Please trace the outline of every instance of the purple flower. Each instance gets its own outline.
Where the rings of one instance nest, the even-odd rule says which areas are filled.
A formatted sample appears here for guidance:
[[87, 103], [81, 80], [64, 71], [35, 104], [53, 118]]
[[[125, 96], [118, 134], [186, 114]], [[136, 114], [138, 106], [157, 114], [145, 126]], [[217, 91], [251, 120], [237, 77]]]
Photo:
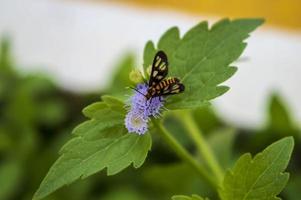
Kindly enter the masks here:
[[148, 88], [149, 87], [145, 84], [138, 84], [136, 88], [137, 92], [136, 90], [134, 94], [130, 99], [128, 105], [129, 109], [125, 119], [125, 125], [129, 132], [134, 133], [136, 133], [140, 135], [145, 133], [148, 129], [148, 125], [147, 124], [150, 117], [156, 117], [160, 115], [160, 111], [163, 106], [163, 97], [158, 97], [150, 98], [148, 101], [144, 95], [146, 95]]
[[147, 130], [147, 119], [143, 119], [145, 118], [141, 117], [141, 113], [137, 113], [131, 110], [131, 111], [128, 112], [125, 119], [125, 125], [129, 132], [132, 133], [136, 133], [140, 135], [144, 134]]

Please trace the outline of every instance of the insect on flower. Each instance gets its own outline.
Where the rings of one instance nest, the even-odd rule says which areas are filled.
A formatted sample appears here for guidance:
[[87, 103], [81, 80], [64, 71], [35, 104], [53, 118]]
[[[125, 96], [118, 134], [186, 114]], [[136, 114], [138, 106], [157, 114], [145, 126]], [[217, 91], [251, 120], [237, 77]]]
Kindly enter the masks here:
[[[154, 58], [148, 83], [143, 84], [139, 84], [136, 88], [132, 88], [137, 92], [131, 99], [131, 108], [128, 113], [125, 120], [125, 124], [129, 132], [135, 132], [139, 134], [144, 134], [147, 130], [147, 122], [150, 116], [156, 117], [159, 113], [160, 110], [163, 105], [163, 101], [165, 96], [177, 94], [183, 92], [185, 88], [178, 78], [175, 77], [167, 78], [166, 77], [168, 73], [168, 60], [166, 54], [162, 51], [158, 51]], [[132, 114], [135, 113], [135, 115]]]
[[154, 98], [154, 97], [171, 95], [176, 94], [183, 92], [185, 88], [178, 78], [173, 77], [165, 79], [168, 73], [168, 60], [166, 54], [162, 51], [158, 51], [154, 58], [154, 59], [148, 84], [148, 88], [147, 93], [143, 96], [145, 96], [147, 100]]

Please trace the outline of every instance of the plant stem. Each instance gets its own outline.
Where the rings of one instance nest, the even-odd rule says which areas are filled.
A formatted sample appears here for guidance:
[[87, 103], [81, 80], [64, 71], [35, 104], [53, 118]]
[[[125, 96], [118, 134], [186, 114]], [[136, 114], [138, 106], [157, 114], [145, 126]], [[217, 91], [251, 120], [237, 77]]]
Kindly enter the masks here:
[[181, 112], [181, 121], [184, 125], [188, 131], [189, 136], [190, 136], [196, 145], [200, 155], [201, 155], [207, 165], [215, 176], [219, 184], [222, 181], [224, 172], [223, 171], [219, 164], [210, 147], [203, 136], [202, 132], [201, 131], [198, 127], [190, 112], [188, 111], [185, 111]]
[[154, 125], [157, 129], [160, 134], [163, 138], [175, 152], [179, 157], [189, 165], [199, 174], [201, 178], [208, 182], [214, 189], [218, 186], [216, 181], [205, 168], [196, 161], [182, 146], [170, 133], [162, 124], [162, 123], [156, 120], [152, 120], [152, 121]]

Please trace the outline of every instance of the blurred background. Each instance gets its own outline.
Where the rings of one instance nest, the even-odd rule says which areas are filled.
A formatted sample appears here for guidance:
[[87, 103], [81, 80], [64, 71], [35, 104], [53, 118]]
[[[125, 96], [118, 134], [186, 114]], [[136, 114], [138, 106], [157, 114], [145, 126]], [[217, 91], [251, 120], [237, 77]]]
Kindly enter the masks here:
[[[231, 90], [213, 102], [212, 108], [195, 110], [194, 115], [200, 127], [208, 136], [213, 145], [221, 141], [227, 132], [230, 147], [235, 148], [225, 166], [230, 166], [240, 152], [250, 151], [256, 152], [280, 137], [293, 134], [300, 142], [301, 100], [300, 84], [301, 64], [301, 0], [242, 0], [189, 0], [185, 1], [165, 0], [90, 0], [0, 0], [0, 199], [30, 199], [49, 168], [58, 156], [57, 152], [64, 142], [69, 139], [72, 128], [84, 120], [81, 111], [89, 103], [99, 100], [100, 95], [110, 91], [122, 90], [129, 83], [128, 74], [132, 67], [140, 67], [142, 63], [142, 54], [145, 43], [149, 40], [157, 41], [162, 33], [172, 26], [178, 26], [182, 34], [200, 21], [208, 20], [211, 24], [222, 18], [261, 17], [266, 18], [266, 23], [252, 34], [245, 52], [235, 64], [239, 67], [238, 72], [225, 84], [230, 86]], [[209, 196], [214, 196], [192, 173], [170, 153], [162, 143], [155, 138], [151, 154], [142, 170], [129, 169], [117, 176], [107, 177], [102, 173], [67, 187], [53, 194], [49, 199], [103, 199], [107, 200], [122, 199], [165, 199], [175, 193], [181, 192], [186, 194], [207, 192]], [[281, 195], [286, 199], [298, 199], [297, 192], [301, 185], [300, 162], [297, 157], [290, 169], [296, 174], [289, 184], [288, 189]], [[185, 130], [172, 127], [176, 119], [168, 119], [165, 124], [181, 139], [187, 148], [193, 151], [190, 144], [179, 131]], [[181, 180], [181, 184], [172, 185], [168, 180], [176, 182]], [[172, 173], [181, 174], [176, 178]], [[216, 154], [224, 152], [217, 149]]]

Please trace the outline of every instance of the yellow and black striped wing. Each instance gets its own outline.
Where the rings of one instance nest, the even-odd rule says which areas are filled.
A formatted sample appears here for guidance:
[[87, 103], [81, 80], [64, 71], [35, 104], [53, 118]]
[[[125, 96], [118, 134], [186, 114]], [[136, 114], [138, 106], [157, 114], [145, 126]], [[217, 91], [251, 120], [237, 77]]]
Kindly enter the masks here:
[[168, 86], [163, 88], [160, 93], [161, 93], [162, 96], [171, 95], [178, 94], [184, 91], [185, 90], [185, 86], [181, 83], [180, 82], [176, 82], [176, 83], [169, 84]]
[[181, 82], [180, 84], [180, 80], [176, 78], [168, 78], [170, 79], [165, 79], [163, 80], [159, 83], [151, 87], [150, 88], [150, 96], [154, 97], [159, 96], [165, 96], [169, 95], [178, 94], [184, 91], [185, 89], [184, 85]]
[[167, 76], [168, 72], [168, 62], [167, 55], [162, 51], [158, 51], [155, 56], [153, 62], [150, 76], [149, 85], [150, 86], [154, 86], [158, 84]]

